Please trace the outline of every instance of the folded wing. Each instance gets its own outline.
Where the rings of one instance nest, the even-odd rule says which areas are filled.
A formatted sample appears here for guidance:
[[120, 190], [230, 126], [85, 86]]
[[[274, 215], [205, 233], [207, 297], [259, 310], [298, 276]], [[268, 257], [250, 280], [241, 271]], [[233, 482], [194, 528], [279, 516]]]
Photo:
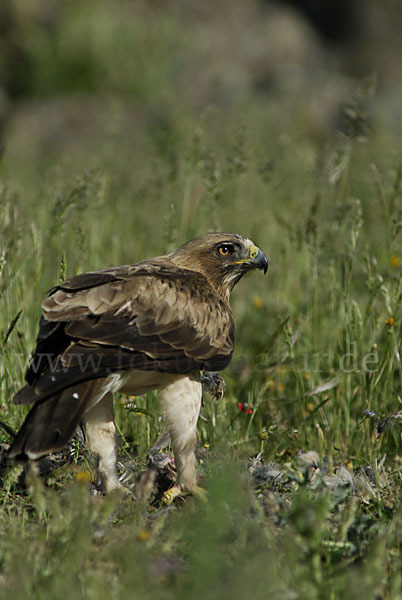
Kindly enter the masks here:
[[234, 342], [234, 324], [229, 306], [216, 292], [201, 273], [176, 267], [166, 257], [133, 265], [99, 271], [76, 276], [55, 288], [44, 303], [36, 349], [26, 376], [28, 385], [15, 396], [15, 403], [28, 403], [39, 399], [43, 400], [64, 389], [88, 380], [104, 377], [115, 371], [138, 369], [177, 373], [185, 373], [200, 369], [217, 371], [226, 367], [232, 355]]

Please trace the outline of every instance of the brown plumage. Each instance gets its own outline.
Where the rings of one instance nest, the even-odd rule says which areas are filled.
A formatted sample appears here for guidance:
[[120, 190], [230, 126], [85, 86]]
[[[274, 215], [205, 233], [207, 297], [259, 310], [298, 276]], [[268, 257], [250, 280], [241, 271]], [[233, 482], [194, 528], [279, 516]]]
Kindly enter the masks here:
[[245, 272], [253, 268], [267, 269], [268, 263], [264, 254], [245, 237], [232, 234], [207, 234], [190, 241], [171, 253], [132, 265], [105, 269], [75, 276], [55, 288], [44, 302], [35, 352], [26, 375], [27, 385], [13, 398], [16, 404], [35, 403], [9, 451], [10, 457], [36, 459], [49, 452], [62, 448], [68, 441], [81, 420], [85, 423], [90, 446], [100, 455], [100, 469], [106, 491], [119, 484], [115, 470], [114, 430], [111, 392], [120, 391], [137, 395], [155, 389], [163, 389], [162, 404], [178, 467], [178, 484], [190, 490], [195, 484], [195, 465], [193, 457], [194, 436], [200, 401], [200, 370], [220, 371], [229, 364], [234, 348], [234, 323], [229, 304], [230, 291]]

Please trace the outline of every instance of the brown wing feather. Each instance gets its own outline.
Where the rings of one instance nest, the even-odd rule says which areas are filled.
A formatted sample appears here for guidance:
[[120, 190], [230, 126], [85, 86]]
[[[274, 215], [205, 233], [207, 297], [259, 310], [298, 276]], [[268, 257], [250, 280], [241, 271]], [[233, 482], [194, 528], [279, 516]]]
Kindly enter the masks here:
[[180, 373], [190, 372], [196, 369], [220, 370], [226, 367], [232, 355], [234, 342], [234, 323], [229, 306], [214, 290], [202, 274], [176, 267], [166, 257], [129, 266], [125, 266], [77, 276], [60, 285], [43, 304], [43, 311], [36, 351], [26, 377], [29, 384], [33, 387], [30, 395], [25, 387], [15, 398], [15, 402], [27, 402], [46, 397], [77, 383], [108, 375], [111, 371], [133, 368]]
[[[74, 291], [67, 291], [64, 285], [46, 300], [43, 305], [45, 319], [49, 321], [67, 321], [66, 333], [73, 338], [84, 339], [100, 343], [106, 343], [135, 351], [137, 340], [141, 340], [141, 350], [146, 336], [156, 335], [163, 341], [183, 350], [185, 354], [201, 360], [208, 358], [219, 352], [230, 354], [234, 348], [231, 336], [233, 321], [230, 309], [212, 288], [204, 276], [199, 273], [178, 268], [172, 265], [168, 268], [155, 264], [153, 269], [148, 272], [139, 265], [124, 270], [121, 276], [113, 281], [86, 290]], [[197, 339], [200, 343], [193, 346]]]

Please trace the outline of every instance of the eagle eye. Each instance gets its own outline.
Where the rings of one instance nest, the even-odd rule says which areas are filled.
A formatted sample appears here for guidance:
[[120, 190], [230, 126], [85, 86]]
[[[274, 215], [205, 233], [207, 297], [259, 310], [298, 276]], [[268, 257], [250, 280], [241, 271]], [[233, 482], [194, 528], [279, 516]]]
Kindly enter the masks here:
[[232, 251], [233, 253], [233, 247], [229, 245], [223, 244], [218, 247], [218, 251], [221, 256], [228, 256]]

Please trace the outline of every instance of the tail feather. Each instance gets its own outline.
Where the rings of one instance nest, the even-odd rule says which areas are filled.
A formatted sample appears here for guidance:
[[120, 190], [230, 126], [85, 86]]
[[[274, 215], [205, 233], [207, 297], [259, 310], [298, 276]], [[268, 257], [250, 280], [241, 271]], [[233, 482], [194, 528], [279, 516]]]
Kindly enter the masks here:
[[61, 449], [68, 443], [76, 428], [93, 395], [94, 389], [94, 382], [86, 382], [66, 389], [46, 400], [37, 402], [28, 414], [9, 451], [9, 457], [22, 460], [31, 459], [37, 459], [44, 455]]

